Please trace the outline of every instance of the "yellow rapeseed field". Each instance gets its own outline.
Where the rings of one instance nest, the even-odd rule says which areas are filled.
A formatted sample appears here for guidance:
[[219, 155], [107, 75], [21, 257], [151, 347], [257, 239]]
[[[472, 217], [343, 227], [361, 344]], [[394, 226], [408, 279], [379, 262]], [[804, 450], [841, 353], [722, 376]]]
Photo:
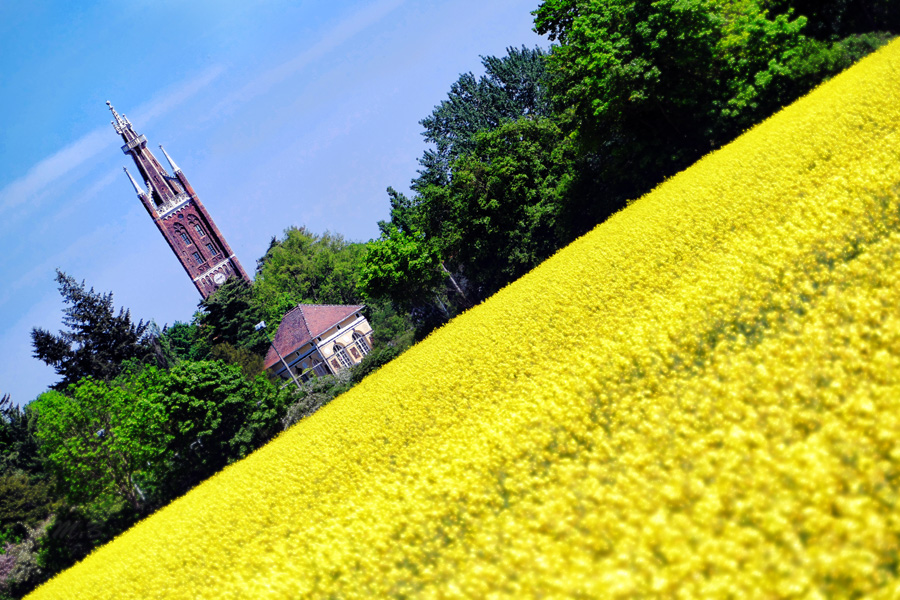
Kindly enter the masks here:
[[448, 325], [312, 417], [129, 531], [35, 592], [32, 598], [441, 598], [558, 597], [787, 598], [900, 598], [900, 46], [896, 42], [645, 196], [522, 279]]

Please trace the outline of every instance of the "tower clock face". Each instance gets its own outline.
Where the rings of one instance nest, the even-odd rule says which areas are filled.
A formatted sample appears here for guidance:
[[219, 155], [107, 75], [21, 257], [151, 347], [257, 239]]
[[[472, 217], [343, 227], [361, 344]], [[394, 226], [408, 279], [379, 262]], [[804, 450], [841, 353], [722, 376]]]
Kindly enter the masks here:
[[214, 281], [216, 285], [221, 285], [226, 281], [226, 277], [223, 273], [219, 272], [221, 273], [216, 273], [213, 278]]

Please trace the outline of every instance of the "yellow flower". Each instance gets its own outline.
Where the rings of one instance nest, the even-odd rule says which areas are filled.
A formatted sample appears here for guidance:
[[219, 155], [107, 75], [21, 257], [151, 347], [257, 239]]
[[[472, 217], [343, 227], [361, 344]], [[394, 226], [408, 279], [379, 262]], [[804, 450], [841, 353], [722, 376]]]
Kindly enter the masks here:
[[896, 562], [900, 538], [900, 214], [900, 42], [895, 42], [636, 202], [514, 284], [460, 317], [309, 419], [143, 522], [33, 593], [33, 598], [421, 597], [425, 598], [574, 597], [896, 597], [900, 591]]

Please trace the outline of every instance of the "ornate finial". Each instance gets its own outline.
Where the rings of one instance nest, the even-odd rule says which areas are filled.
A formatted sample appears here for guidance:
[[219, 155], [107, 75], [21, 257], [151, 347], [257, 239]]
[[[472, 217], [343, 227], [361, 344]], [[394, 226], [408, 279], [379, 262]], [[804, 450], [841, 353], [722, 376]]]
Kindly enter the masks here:
[[159, 147], [165, 156], [169, 163], [173, 171], [173, 173], [177, 173], [181, 171], [177, 165], [164, 149], [160, 143]]
[[120, 116], [108, 100], [106, 103], [111, 111], [115, 119], [112, 123], [117, 133], [122, 134], [126, 128], [131, 128], [131, 123], [124, 114]]
[[127, 167], [123, 167], [123, 169], [127, 175], [133, 186], [138, 196], [143, 196], [145, 193], [138, 185], [127, 169]]

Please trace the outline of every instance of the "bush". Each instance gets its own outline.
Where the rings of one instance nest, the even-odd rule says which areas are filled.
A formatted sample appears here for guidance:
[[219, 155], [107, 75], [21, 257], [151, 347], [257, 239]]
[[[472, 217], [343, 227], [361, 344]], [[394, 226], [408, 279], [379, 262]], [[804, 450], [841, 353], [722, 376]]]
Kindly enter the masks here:
[[51, 513], [53, 509], [53, 503], [48, 484], [44, 482], [32, 482], [24, 473], [6, 473], [0, 476], [0, 542], [18, 542], [27, 535], [27, 528], [34, 527]]

